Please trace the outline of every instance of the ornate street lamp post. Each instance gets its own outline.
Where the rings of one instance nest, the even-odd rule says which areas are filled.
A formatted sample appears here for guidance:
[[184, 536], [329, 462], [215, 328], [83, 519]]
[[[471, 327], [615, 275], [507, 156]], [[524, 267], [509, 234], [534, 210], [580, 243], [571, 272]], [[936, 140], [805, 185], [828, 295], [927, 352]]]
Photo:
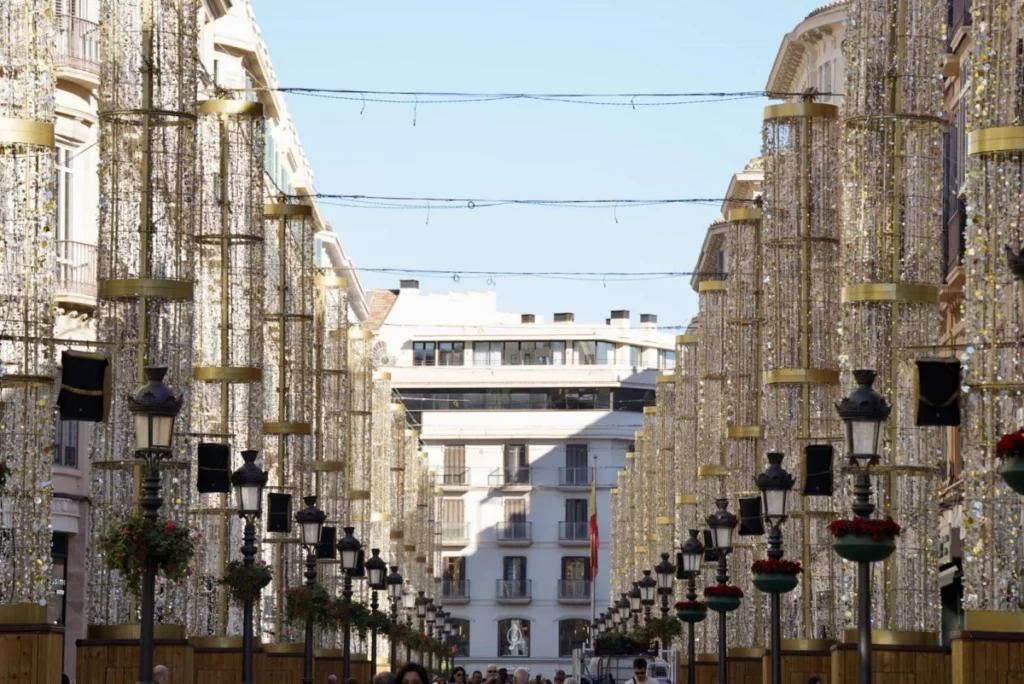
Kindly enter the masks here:
[[[727, 558], [732, 549], [732, 534], [738, 522], [737, 516], [727, 510], [728, 500], [720, 497], [716, 502], [717, 509], [705, 519], [711, 531], [713, 541], [718, 558], [718, 567], [716, 577], [717, 585], [722, 586], [727, 585], [729, 580]], [[726, 611], [717, 611], [719, 615], [719, 684], [727, 684], [727, 648]]]
[[[268, 474], [254, 463], [259, 452], [255, 450], [241, 451], [244, 462], [242, 466], [231, 474], [231, 483], [236, 493], [239, 517], [244, 518], [243, 543], [241, 548], [244, 566], [250, 569], [254, 567], [257, 550], [255, 536], [255, 521], [262, 517], [263, 492], [268, 480]], [[253, 684], [253, 597], [247, 597], [243, 605], [242, 684]]]
[[656, 565], [655, 570], [657, 577], [657, 592], [661, 598], [661, 606], [660, 606], [662, 617], [667, 617], [669, 612], [669, 597], [671, 596], [673, 588], [673, 581], [676, 570], [675, 566], [670, 562], [668, 553], [661, 553], [661, 563]]
[[633, 582], [633, 587], [628, 593], [627, 597], [629, 605], [629, 611], [632, 615], [634, 628], [639, 627], [639, 621], [643, 595], [639, 586], [639, 582]]
[[[698, 530], [692, 529], [688, 531], [690, 536], [681, 547], [680, 560], [682, 575], [687, 581], [687, 601], [695, 602], [697, 598], [695, 580], [699, 574], [704, 557], [704, 547], [698, 537]], [[703, 615], [693, 614], [693, 620], [687, 620], [689, 626], [688, 633], [688, 684], [695, 684], [695, 623], [704, 619]]]
[[[371, 549], [371, 558], [365, 562], [368, 586], [371, 590], [371, 615], [376, 616], [378, 612], [378, 592], [386, 588], [385, 576], [387, 571], [387, 564], [379, 557], [380, 549]], [[376, 674], [377, 647], [377, 629], [375, 621], [371, 628], [371, 674]]]
[[651, 614], [651, 609], [655, 602], [655, 598], [658, 586], [658, 582], [651, 575], [651, 570], [643, 570], [643, 577], [639, 583], [639, 588], [641, 595], [641, 603], [644, 609], [644, 615], [645, 621], [650, 620]]
[[[881, 428], [890, 415], [891, 407], [882, 395], [872, 388], [876, 373], [872, 370], [856, 370], [852, 372], [859, 386], [837, 404], [837, 411], [845, 425], [847, 457], [850, 465], [857, 470], [852, 509], [855, 516], [863, 520], [868, 520], [875, 509], [871, 496], [870, 467], [878, 464]], [[858, 560], [858, 634], [859, 684], [870, 684], [872, 678], [871, 655], [871, 605], [870, 600], [871, 560]]]
[[[406, 620], [408, 628], [411, 632], [413, 624], [413, 616], [414, 612], [418, 613], [418, 609], [419, 597], [423, 597], [421, 591], [418, 596], [410, 591], [403, 594], [404, 605], [406, 612]], [[406, 647], [406, 663], [411, 662], [411, 648], [407, 640]]]
[[[403, 595], [403, 578], [399, 572], [397, 566], [391, 566], [391, 571], [386, 580], [389, 598], [391, 605], [391, 615], [393, 622], [397, 624], [399, 617], [399, 604]], [[397, 651], [397, 644], [394, 638], [389, 639], [390, 644], [389, 663], [391, 672], [395, 673], [395, 667], [398, 656]]]
[[[347, 607], [351, 609], [352, 589], [352, 577], [357, 567], [361, 544], [354, 534], [354, 527], [344, 527], [345, 536], [336, 544], [341, 557], [342, 570], [344, 575], [343, 598]], [[347, 619], [343, 627], [343, 679], [347, 682], [351, 677], [351, 620]]]
[[[426, 633], [429, 638], [435, 638], [434, 629], [438, 607], [428, 597], [425, 609], [425, 617], [427, 628]], [[427, 669], [429, 673], [433, 670], [433, 653], [428, 651], [427, 658]]]
[[[311, 593], [315, 588], [317, 573], [316, 563], [317, 559], [316, 554], [323, 526], [326, 520], [326, 514], [316, 506], [317, 496], [306, 496], [304, 500], [306, 507], [295, 513], [295, 519], [300, 531], [300, 541], [306, 551], [306, 586]], [[307, 615], [305, 629], [304, 664], [303, 684], [313, 684], [313, 623], [311, 615]]]
[[[445, 640], [446, 644], [454, 641], [451, 637], [453, 633], [453, 625], [451, 619], [450, 613], [446, 612], [443, 627], [443, 632], [445, 636]], [[454, 649], [450, 648], [449, 651], [450, 654], [449, 659], [448, 672], [451, 673], [453, 671], [454, 667], [455, 654]]]
[[[767, 556], [773, 560], [781, 560], [783, 556], [781, 526], [786, 521], [787, 501], [788, 494], [794, 485], [794, 479], [781, 465], [784, 455], [780, 453], [768, 453], [769, 464], [764, 472], [757, 476], [756, 484], [763, 496], [763, 516], [769, 527]], [[788, 582], [783, 586], [779, 584], [772, 587], [761, 585], [769, 589], [771, 608], [771, 662], [772, 684], [782, 684], [781, 651], [781, 627], [780, 600], [781, 594], [794, 588], [797, 582], [796, 575], [792, 575], [791, 587]]]
[[[143, 370], [146, 381], [128, 401], [129, 411], [134, 415], [136, 444], [134, 457], [145, 462], [146, 474], [142, 484], [142, 496], [139, 502], [148, 525], [155, 526], [162, 503], [159, 467], [160, 461], [171, 457], [174, 420], [182, 406], [182, 398], [174, 394], [164, 380], [167, 370], [165, 366], [148, 366]], [[147, 550], [141, 588], [142, 594], [141, 619], [140, 625], [139, 682], [151, 682], [153, 676], [154, 621], [156, 559]]]

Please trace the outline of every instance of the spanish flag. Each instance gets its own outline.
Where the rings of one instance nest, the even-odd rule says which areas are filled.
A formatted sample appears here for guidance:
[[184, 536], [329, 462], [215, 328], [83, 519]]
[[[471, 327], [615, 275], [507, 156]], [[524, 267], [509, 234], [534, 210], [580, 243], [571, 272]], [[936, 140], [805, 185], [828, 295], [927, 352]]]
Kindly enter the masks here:
[[594, 468], [592, 476], [590, 502], [589, 534], [590, 548], [590, 572], [592, 581], [597, 578], [598, 570], [598, 563], [599, 537], [597, 511], [596, 490], [596, 468]]

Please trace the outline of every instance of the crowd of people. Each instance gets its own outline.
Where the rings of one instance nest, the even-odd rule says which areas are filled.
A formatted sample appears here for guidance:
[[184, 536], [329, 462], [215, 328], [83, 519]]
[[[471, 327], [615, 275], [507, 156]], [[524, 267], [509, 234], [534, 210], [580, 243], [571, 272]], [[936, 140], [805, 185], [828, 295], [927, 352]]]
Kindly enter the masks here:
[[563, 670], [556, 670], [550, 679], [540, 674], [532, 675], [526, 668], [520, 667], [515, 669], [510, 676], [507, 668], [500, 668], [496, 665], [488, 665], [485, 673], [475, 669], [470, 675], [463, 667], [458, 666], [453, 669], [448, 680], [439, 676], [428, 680], [425, 668], [415, 663], [409, 663], [399, 671], [394, 684], [580, 684], [574, 678], [568, 677]]

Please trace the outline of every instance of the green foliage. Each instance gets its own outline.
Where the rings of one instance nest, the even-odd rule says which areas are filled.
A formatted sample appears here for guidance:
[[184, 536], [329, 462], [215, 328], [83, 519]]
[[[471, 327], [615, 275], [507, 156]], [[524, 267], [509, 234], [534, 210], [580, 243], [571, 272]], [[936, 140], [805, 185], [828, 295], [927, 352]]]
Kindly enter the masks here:
[[225, 576], [219, 580], [219, 584], [228, 587], [231, 598], [241, 603], [258, 600], [262, 589], [269, 585], [272, 579], [272, 573], [263, 561], [253, 566], [247, 566], [241, 561], [236, 560], [229, 562]]
[[106, 568], [118, 571], [125, 580], [127, 588], [137, 598], [139, 594], [148, 552], [155, 562], [156, 570], [169, 580], [179, 582], [191, 575], [190, 565], [195, 553], [198, 535], [188, 527], [173, 520], [159, 519], [152, 524], [140, 513], [135, 512], [124, 520], [112, 522], [96, 542]]

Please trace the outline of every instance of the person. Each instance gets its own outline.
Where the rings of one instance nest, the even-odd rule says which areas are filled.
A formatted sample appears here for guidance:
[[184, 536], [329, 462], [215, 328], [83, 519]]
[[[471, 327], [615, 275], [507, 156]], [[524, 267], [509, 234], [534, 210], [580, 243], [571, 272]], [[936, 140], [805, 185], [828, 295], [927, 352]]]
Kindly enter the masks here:
[[338, 684], [338, 679], [337, 675], [333, 674], [329, 674], [327, 677], [327, 684]]
[[579, 684], [578, 680], [574, 679], [576, 678], [569, 677], [564, 680], [564, 684]]
[[558, 669], [553, 673], [553, 684], [564, 684], [566, 679], [566, 674], [564, 670]]
[[466, 679], [466, 671], [462, 666], [458, 666], [453, 669], [451, 673], [451, 677], [450, 681], [456, 684], [467, 684]]
[[153, 670], [153, 679], [156, 684], [168, 684], [169, 678], [169, 673], [167, 667], [163, 665], [156, 665]]
[[816, 676], [812, 676], [808, 679], [807, 684], [821, 684], [821, 680]]
[[497, 679], [499, 684], [507, 684], [508, 680], [508, 673], [507, 668], [502, 667], [498, 668], [497, 675]]
[[483, 679], [482, 674], [480, 670], [474, 670], [471, 675], [470, 680], [471, 684], [481, 684]]
[[527, 668], [519, 667], [514, 670], [513, 675], [513, 680], [514, 684], [528, 684], [530, 678]]
[[486, 668], [486, 677], [497, 677], [498, 673], [498, 669], [497, 665], [489, 664]]
[[359, 684], [358, 680], [354, 678], [349, 678], [346, 682], [346, 684]]
[[630, 680], [634, 684], [646, 684], [648, 680], [647, 675], [647, 662], [643, 657], [639, 657], [633, 660], [633, 665], [634, 677]]
[[385, 671], [379, 673], [375, 676], [373, 680], [373, 684], [395, 684], [395, 676], [391, 672]]
[[65, 674], [67, 673], [62, 673], [61, 684], [70, 684], [70, 678]]
[[402, 667], [395, 676], [396, 684], [429, 684], [430, 679], [425, 668], [418, 663], [409, 662]]

